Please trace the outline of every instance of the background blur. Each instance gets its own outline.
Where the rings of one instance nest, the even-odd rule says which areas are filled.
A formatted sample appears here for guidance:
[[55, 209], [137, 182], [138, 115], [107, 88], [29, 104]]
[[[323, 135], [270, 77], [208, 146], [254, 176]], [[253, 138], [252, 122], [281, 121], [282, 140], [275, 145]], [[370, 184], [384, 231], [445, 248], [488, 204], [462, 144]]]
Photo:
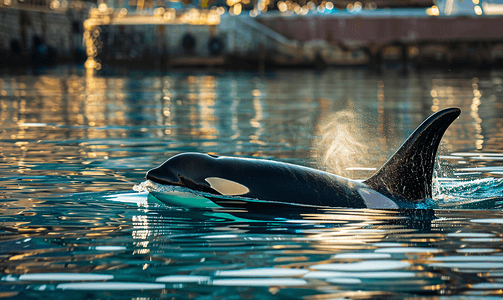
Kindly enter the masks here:
[[272, 68], [313, 68], [320, 70], [333, 66], [364, 66], [379, 73], [385, 65], [393, 64], [405, 71], [411, 68], [437, 67], [454, 68], [495, 68], [503, 63], [503, 2], [495, 0], [378, 0], [374, 1], [322, 0], [278, 0], [176, 0], [102, 0], [92, 1], [70, 0], [1, 0], [0, 8], [0, 66], [5, 68], [33, 67], [67, 63], [83, 64], [88, 71], [112, 66], [144, 68], [160, 70], [191, 67], [245, 69], [262, 71]]

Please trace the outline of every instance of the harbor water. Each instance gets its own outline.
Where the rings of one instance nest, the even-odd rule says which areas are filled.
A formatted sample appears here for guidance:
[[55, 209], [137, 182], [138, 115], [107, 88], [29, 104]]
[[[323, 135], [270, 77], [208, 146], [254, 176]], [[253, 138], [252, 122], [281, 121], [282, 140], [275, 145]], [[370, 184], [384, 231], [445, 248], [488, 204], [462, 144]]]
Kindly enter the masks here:
[[[0, 74], [0, 297], [8, 299], [413, 299], [493, 299], [503, 294], [503, 213], [503, 71], [411, 71], [405, 75], [391, 68], [378, 75], [362, 68], [329, 69], [321, 73], [309, 70], [284, 70], [267, 72], [183, 71], [150, 72], [107, 69], [91, 74], [74, 67], [61, 66], [53, 68]], [[145, 191], [145, 173], [177, 153], [198, 152], [275, 160], [317, 168], [358, 180], [371, 176], [427, 116], [445, 107], [459, 107], [463, 112], [447, 131], [440, 147], [435, 170], [433, 199], [418, 209], [397, 210], [291, 206], [283, 204], [268, 204], [258, 207], [181, 207], [162, 205]]]

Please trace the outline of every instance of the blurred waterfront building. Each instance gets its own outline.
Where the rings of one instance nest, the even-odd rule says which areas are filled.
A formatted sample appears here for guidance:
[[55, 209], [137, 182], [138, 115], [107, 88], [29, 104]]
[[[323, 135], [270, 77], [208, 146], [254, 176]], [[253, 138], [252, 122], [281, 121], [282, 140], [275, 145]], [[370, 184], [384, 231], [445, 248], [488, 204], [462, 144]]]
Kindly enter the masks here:
[[0, 0], [0, 66], [15, 67], [28, 64], [42, 65], [76, 60], [81, 61], [84, 55], [82, 43], [83, 28], [82, 24], [87, 16], [90, 7], [95, 5], [96, 1], [66, 0]]
[[[405, 64], [432, 48], [435, 56], [449, 63], [468, 53], [476, 58], [477, 65], [488, 64], [501, 47], [503, 36], [497, 28], [502, 28], [503, 0], [254, 0], [97, 0], [85, 1], [63, 0], [0, 0], [0, 52], [11, 53], [0, 58], [0, 64], [21, 59], [26, 56], [37, 57], [39, 61], [56, 61], [50, 54], [57, 52], [60, 57], [72, 57], [77, 53], [101, 61], [129, 62], [134, 66], [155, 61], [154, 65], [246, 65], [250, 60], [253, 66], [264, 66], [266, 61], [278, 66], [285, 66], [341, 64], [345, 65], [360, 64], [379, 65], [383, 58], [391, 57]], [[93, 68], [101, 64], [93, 63]]]

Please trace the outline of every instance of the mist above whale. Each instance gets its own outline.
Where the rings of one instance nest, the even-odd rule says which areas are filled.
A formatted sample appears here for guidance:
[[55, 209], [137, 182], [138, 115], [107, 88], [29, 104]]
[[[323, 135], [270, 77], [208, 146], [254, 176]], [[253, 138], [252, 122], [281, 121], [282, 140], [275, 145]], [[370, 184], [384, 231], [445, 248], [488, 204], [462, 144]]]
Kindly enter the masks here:
[[148, 171], [146, 175], [147, 179], [160, 184], [180, 186], [215, 195], [236, 196], [271, 201], [321, 206], [363, 208], [393, 208], [406, 207], [412, 203], [419, 202], [432, 197], [432, 178], [437, 150], [444, 133], [450, 125], [460, 115], [460, 108], [449, 108], [434, 113], [419, 125], [384, 165], [370, 178], [362, 182], [356, 181], [315, 169], [292, 164], [268, 160], [209, 155], [200, 153], [185, 153], [173, 156], [158, 167]]

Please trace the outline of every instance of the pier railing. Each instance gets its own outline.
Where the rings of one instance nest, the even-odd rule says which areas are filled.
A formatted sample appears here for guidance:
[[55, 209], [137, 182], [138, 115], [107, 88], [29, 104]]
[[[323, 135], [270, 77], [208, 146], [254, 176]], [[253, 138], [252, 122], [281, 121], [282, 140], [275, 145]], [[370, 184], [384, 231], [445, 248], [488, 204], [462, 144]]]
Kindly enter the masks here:
[[294, 60], [301, 56], [301, 45], [298, 41], [289, 39], [251, 18], [246, 16], [242, 17], [228, 17], [227, 21], [232, 28], [229, 50], [239, 55], [247, 55], [251, 53], [260, 55], [264, 55], [267, 53], [268, 58]]

